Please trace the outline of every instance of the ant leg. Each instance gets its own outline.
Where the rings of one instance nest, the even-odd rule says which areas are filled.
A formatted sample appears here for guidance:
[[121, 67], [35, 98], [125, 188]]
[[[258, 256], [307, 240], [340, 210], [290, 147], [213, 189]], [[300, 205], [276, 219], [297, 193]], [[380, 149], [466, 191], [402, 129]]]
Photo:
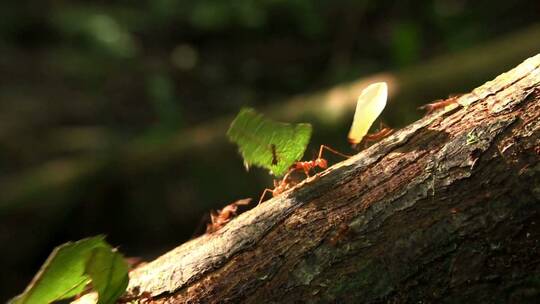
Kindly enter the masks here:
[[394, 132], [394, 130], [385, 125], [381, 120], [379, 129], [380, 128], [377, 132], [370, 134], [365, 135], [362, 141], [363, 141], [364, 145], [364, 148], [366, 148], [368, 143], [371, 142], [376, 142], [390, 135]]
[[278, 183], [275, 183], [275, 188], [279, 186], [280, 184], [287, 183], [287, 181], [292, 173], [300, 169], [295, 167], [294, 168], [294, 164], [287, 172], [283, 177]]
[[418, 109], [422, 110], [426, 110], [426, 116], [430, 114], [436, 110], [443, 108], [452, 104], [457, 103], [458, 98], [463, 95], [455, 95], [457, 96], [453, 96], [446, 99], [439, 99], [431, 103], [426, 104], [418, 108]]
[[337, 155], [341, 156], [345, 158], [349, 158], [352, 157], [352, 156], [344, 154], [325, 145], [321, 145], [319, 150], [319, 154], [318, 158], [321, 158], [322, 156], [323, 149], [325, 149]]
[[259, 200], [258, 205], [260, 205], [261, 204], [263, 200], [266, 195], [266, 193], [272, 193], [272, 195], [274, 191], [273, 189], [265, 188]]
[[245, 205], [249, 205], [251, 203], [252, 199], [250, 198], [245, 198], [247, 199], [242, 199], [238, 200], [231, 204], [231, 205], [238, 206]]
[[214, 210], [211, 210], [210, 213], [210, 217], [212, 225], [215, 225], [217, 222], [218, 214], [219, 213]]
[[363, 147], [361, 148], [364, 150], [369, 147], [369, 143], [370, 141], [366, 139], [365, 138], [362, 142]]
[[436, 108], [435, 103], [430, 103], [423, 105], [417, 108], [419, 110], [424, 110], [425, 112], [425, 116], [427, 116], [429, 115], [436, 110]]
[[292, 173], [300, 169], [295, 166], [297, 162], [291, 166], [281, 180], [281, 182], [286, 181]]

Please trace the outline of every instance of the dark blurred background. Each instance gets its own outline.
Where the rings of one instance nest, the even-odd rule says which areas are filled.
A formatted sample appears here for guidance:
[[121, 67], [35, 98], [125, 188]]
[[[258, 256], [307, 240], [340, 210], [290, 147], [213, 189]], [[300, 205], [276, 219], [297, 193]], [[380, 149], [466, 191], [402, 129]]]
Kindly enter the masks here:
[[345, 138], [353, 114], [354, 100], [364, 79], [375, 74], [390, 81], [393, 94], [384, 116], [385, 123], [398, 128], [422, 116], [416, 106], [453, 93], [466, 92], [540, 51], [540, 1], [434, 0], [412, 1], [367, 0], [362, 1], [250, 0], [223, 1], [217, 0], [187, 1], [159, 0], [137, 1], [0, 1], [0, 240], [1, 252], [0, 301], [21, 292], [53, 248], [61, 243], [102, 233], [126, 255], [151, 259], [192, 237], [206, 212], [243, 197], [257, 198], [264, 187], [271, 185], [271, 178], [262, 170], [245, 171], [235, 146], [227, 142], [224, 135], [229, 122], [241, 106], [252, 106], [278, 120], [312, 122], [315, 134], [306, 157], [320, 144], [328, 144], [350, 154]]

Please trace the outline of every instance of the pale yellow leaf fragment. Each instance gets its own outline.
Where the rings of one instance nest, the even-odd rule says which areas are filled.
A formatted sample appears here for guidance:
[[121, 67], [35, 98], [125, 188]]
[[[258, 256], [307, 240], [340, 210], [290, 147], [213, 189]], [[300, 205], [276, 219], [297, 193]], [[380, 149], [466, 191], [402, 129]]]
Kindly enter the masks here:
[[353, 121], [348, 137], [349, 142], [352, 144], [357, 144], [361, 142], [363, 138], [368, 132], [371, 126], [385, 108], [388, 94], [388, 88], [386, 82], [378, 82], [370, 85], [362, 91], [358, 99]]

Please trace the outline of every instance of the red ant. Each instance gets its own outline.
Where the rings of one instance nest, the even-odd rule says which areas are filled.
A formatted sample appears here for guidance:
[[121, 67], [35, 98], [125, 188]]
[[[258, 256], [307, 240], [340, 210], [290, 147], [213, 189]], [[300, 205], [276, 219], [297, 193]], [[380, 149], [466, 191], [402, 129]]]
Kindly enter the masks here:
[[434, 103], [429, 103], [418, 108], [420, 110], [426, 110], [426, 114], [424, 115], [428, 115], [437, 110], [445, 107], [455, 103], [457, 102], [457, 99], [462, 95], [455, 95], [457, 96], [453, 96], [446, 99], [439, 99], [433, 102]]
[[325, 145], [321, 145], [319, 151], [318, 156], [315, 160], [307, 161], [301, 161], [294, 163], [291, 167], [291, 171], [299, 170], [303, 170], [306, 176], [310, 177], [309, 173], [313, 168], [320, 167], [321, 169], [325, 169], [328, 167], [328, 163], [326, 159], [322, 158], [322, 154], [324, 149], [325, 149], [337, 155], [347, 158], [352, 157], [341, 153]]
[[[362, 140], [364, 147], [364, 148], [371, 142], [373, 143], [378, 141], [390, 135], [395, 131], [391, 128], [387, 126], [383, 123], [381, 122], [379, 127], [379, 131], [378, 131], [374, 133], [365, 135]], [[352, 148], [357, 148], [357, 144], [352, 143]]]
[[381, 122], [380, 124], [379, 131], [378, 131], [374, 133], [365, 135], [363, 139], [366, 143], [371, 142], [375, 142], [380, 140], [390, 135], [395, 131], [391, 128], [387, 126], [383, 123]]
[[251, 201], [251, 197], [246, 199], [242, 199], [232, 203], [226, 206], [222, 209], [217, 211], [212, 210], [210, 214], [211, 219], [211, 223], [207, 223], [206, 233], [209, 234], [217, 231], [223, 227], [227, 223], [236, 215], [237, 210], [239, 205], [248, 205]]
[[281, 180], [281, 181], [274, 180], [274, 189], [265, 188], [259, 200], [258, 205], [262, 202], [264, 198], [267, 193], [271, 193], [273, 197], [274, 197], [284, 192], [290, 188], [291, 188], [292, 184], [288, 181], [288, 179], [290, 175], [294, 170], [295, 169], [290, 169]]
[[313, 168], [318, 167], [325, 169], [328, 167], [328, 163], [326, 159], [322, 158], [322, 154], [324, 149], [346, 158], [352, 157], [341, 153], [325, 145], [321, 145], [319, 151], [318, 157], [314, 160], [308, 161], [300, 161], [293, 164], [289, 170], [281, 180], [281, 181], [274, 180], [274, 189], [265, 188], [261, 196], [258, 205], [262, 202], [267, 193], [271, 193], [273, 197], [274, 197], [282, 193], [291, 188], [293, 184], [289, 181], [289, 177], [292, 172], [299, 170], [303, 170], [306, 176], [310, 177], [309, 173]]

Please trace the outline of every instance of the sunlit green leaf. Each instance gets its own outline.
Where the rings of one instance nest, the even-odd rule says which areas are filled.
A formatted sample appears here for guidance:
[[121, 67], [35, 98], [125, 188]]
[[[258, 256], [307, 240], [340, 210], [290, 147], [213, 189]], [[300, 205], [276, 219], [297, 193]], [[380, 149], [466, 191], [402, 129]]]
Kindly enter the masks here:
[[93, 289], [98, 292], [99, 297], [98, 304], [110, 304], [115, 303], [116, 299], [123, 294], [128, 284], [128, 266], [121, 254], [115, 250], [104, 247], [98, 247], [93, 250], [86, 265], [86, 272], [90, 277], [92, 281]]
[[265, 168], [271, 171], [276, 176], [282, 176], [294, 162], [302, 158], [311, 136], [312, 128], [310, 124], [303, 123], [297, 124], [291, 124], [272, 121], [255, 112], [255, 110], [248, 108], [243, 108], [231, 124], [227, 134], [230, 140], [236, 143], [247, 167], [253, 165]]
[[104, 236], [98, 236], [81, 240], [74, 243], [70, 242], [57, 247], [52, 252], [44, 264], [26, 289], [23, 294], [12, 300], [13, 304], [37, 304], [48, 303], [72, 297], [81, 292], [91, 279], [85, 273], [85, 266], [89, 257], [94, 249], [102, 247], [107, 248], [111, 248], [104, 240]]

